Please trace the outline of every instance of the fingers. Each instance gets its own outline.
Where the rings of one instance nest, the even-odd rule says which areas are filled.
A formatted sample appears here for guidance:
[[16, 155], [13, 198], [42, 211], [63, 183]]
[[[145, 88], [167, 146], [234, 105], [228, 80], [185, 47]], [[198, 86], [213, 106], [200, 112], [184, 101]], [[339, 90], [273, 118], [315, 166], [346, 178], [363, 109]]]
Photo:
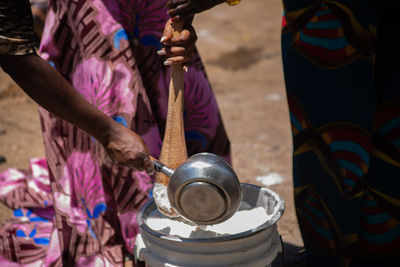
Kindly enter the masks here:
[[195, 10], [193, 7], [193, 5], [190, 0], [171, 0], [167, 2], [168, 14], [170, 17], [174, 17], [179, 16], [183, 18], [186, 17], [193, 16], [195, 12]]
[[[168, 58], [165, 62], [164, 60], [164, 65], [169, 66], [177, 64], [183, 64], [187, 63], [191, 61], [191, 56], [185, 55], [187, 56], [181, 56]], [[185, 71], [187, 71], [186, 69]]]
[[176, 56], [183, 55], [189, 52], [185, 47], [166, 47], [157, 51], [157, 53], [158, 55], [171, 57]]
[[166, 6], [167, 4], [167, 8], [169, 9], [177, 7], [177, 6], [188, 2], [188, 0], [168, 0]]
[[186, 48], [184, 47], [174, 47], [170, 49], [162, 50], [160, 50], [158, 54], [162, 54], [168, 56], [167, 60], [163, 61], [165, 66], [170, 66], [176, 64], [183, 64], [190, 63], [194, 49], [194, 46]]
[[111, 131], [109, 132], [108, 143], [104, 145], [105, 150], [112, 161], [117, 165], [135, 169], [139, 171], [145, 171], [150, 175], [154, 173], [154, 166], [151, 160], [149, 155], [149, 151], [145, 143], [141, 137], [135, 133], [123, 126], [119, 124], [115, 123]]
[[143, 163], [143, 167], [146, 172], [150, 175], [153, 175], [155, 172], [154, 165], [152, 161], [149, 156], [150, 155], [147, 155], [144, 160]]
[[150, 157], [148, 148], [145, 144], [143, 140], [140, 141], [142, 141], [141, 146], [143, 150], [141, 152], [137, 153], [136, 162], [135, 166], [132, 166], [141, 171], [146, 171], [149, 175], [153, 175], [155, 172], [154, 165]]
[[171, 61], [176, 61], [171, 58], [178, 57], [183, 57], [188, 60], [190, 60], [192, 54], [194, 49], [194, 46], [187, 46], [185, 47], [175, 47], [169, 48], [169, 47], [161, 49], [162, 50], [157, 51], [158, 56], [159, 55], [166, 56], [168, 57], [168, 60], [172, 59]]
[[185, 20], [184, 21], [184, 25], [178, 36], [173, 36], [174, 31], [173, 33], [172, 19], [169, 19], [164, 28], [163, 36], [160, 40], [161, 43], [165, 46], [181, 46], [196, 42], [197, 38], [197, 36], [195, 30], [191, 24], [191, 21], [192, 17], [189, 18]]
[[184, 25], [185, 29], [180, 32], [178, 36], [173, 37], [172, 22], [168, 22], [166, 26], [164, 31], [164, 35], [162, 39], [164, 46], [161, 50], [157, 51], [157, 55], [167, 56], [168, 58], [164, 63], [164, 65], [169, 66], [175, 64], [184, 64], [190, 62], [197, 38], [194, 28], [189, 24]]
[[179, 17], [184, 18], [191, 17], [195, 15], [196, 11], [195, 9], [187, 5], [181, 5], [177, 7], [178, 8], [168, 10], [168, 12], [167, 12], [170, 17]]
[[144, 153], [142, 159], [143, 159], [142, 162], [143, 170], [145, 170], [149, 175], [153, 175], [155, 172], [154, 165], [151, 159], [149, 154], [149, 150], [147, 146], [145, 145], [144, 140], [142, 144], [142, 145], [144, 149]]
[[190, 44], [194, 45], [197, 40], [197, 36], [194, 29], [191, 25], [188, 25], [184, 27], [187, 29], [182, 30], [178, 36], [174, 37], [170, 40], [171, 46], [181, 46]]
[[154, 165], [150, 158], [148, 154], [147, 154], [143, 152], [139, 153], [135, 153], [132, 155], [128, 156], [128, 158], [126, 162], [122, 161], [117, 162], [119, 166], [124, 166], [129, 168], [133, 168], [139, 171], [146, 171], [149, 175], [153, 175], [155, 172]]

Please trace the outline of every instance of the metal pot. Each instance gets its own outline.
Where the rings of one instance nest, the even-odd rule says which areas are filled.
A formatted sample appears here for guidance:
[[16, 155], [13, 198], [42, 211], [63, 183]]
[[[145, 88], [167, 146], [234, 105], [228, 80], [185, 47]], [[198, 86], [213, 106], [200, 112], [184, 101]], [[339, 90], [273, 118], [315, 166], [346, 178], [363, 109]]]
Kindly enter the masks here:
[[242, 196], [241, 188], [239, 180], [232, 168], [223, 158], [211, 153], [200, 153], [190, 157], [190, 158], [175, 170], [170, 169], [158, 161], [154, 161], [156, 171], [161, 172], [170, 177], [170, 180], [167, 188], [169, 201], [179, 214], [193, 222], [204, 225], [220, 223], [230, 218], [237, 210], [240, 204]]

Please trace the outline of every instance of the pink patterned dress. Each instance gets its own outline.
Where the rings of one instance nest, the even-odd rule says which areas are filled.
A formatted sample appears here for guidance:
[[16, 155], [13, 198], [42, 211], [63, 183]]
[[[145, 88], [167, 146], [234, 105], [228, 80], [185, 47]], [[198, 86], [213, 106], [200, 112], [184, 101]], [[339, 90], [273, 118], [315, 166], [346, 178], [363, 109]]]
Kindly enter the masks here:
[[[151, 198], [152, 178], [142, 172], [116, 166], [110, 162], [100, 145], [89, 135], [41, 109], [40, 114], [47, 162], [33, 160], [30, 174], [17, 171], [0, 174], [0, 182], [9, 189], [0, 191], [2, 200], [15, 209], [14, 218], [2, 228], [0, 263], [33, 266], [121, 266], [125, 255], [132, 253], [138, 229], [136, 215], [141, 206]], [[166, 0], [55, 0], [50, 2], [41, 45], [41, 55], [65, 77], [89, 102], [114, 119], [142, 136], [154, 157], [159, 157], [165, 125], [169, 79], [169, 68], [162, 65], [165, 59], [155, 53], [161, 46], [159, 40], [168, 17], [165, 8]], [[211, 89], [199, 56], [195, 53], [193, 62], [185, 76], [185, 133], [189, 155], [205, 151], [218, 154], [230, 160], [230, 145], [218, 109], [215, 97]], [[35, 168], [42, 171], [34, 173]]]

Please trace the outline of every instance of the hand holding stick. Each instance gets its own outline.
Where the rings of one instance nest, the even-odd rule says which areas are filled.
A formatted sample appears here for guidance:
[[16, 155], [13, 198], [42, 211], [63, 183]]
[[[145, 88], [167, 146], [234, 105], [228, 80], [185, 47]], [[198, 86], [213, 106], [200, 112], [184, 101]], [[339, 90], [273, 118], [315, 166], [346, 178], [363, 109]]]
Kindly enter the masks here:
[[[171, 80], [169, 90], [169, 94], [167, 118], [163, 143], [161, 151], [160, 160], [162, 162], [171, 169], [175, 169], [187, 160], [187, 156], [186, 145], [184, 133], [183, 116], [184, 96], [184, 74], [182, 64], [173, 64], [171, 67]], [[171, 206], [168, 199], [167, 188], [169, 177], [161, 173], [157, 173], [156, 175], [153, 193], [154, 199], [159, 211], [168, 216], [173, 217], [179, 216]], [[183, 20], [174, 20], [172, 24], [173, 28], [173, 36], [179, 36], [180, 33], [183, 27]]]

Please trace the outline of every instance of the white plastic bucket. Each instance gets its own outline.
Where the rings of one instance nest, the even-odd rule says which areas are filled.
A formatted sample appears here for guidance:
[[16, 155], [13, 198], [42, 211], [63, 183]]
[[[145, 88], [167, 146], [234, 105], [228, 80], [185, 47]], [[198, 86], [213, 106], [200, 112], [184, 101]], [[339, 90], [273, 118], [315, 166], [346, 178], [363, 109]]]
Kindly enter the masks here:
[[248, 209], [258, 207], [264, 207], [270, 219], [265, 223], [254, 229], [233, 235], [214, 237], [216, 238], [181, 238], [174, 236], [167, 236], [148, 227], [146, 223], [146, 216], [156, 209], [154, 202], [148, 203], [138, 215], [138, 222], [140, 226], [140, 233], [135, 244], [135, 259], [146, 263], [146, 266], [155, 267], [190, 267], [232, 266], [261, 267], [269, 266], [276, 257], [279, 252], [282, 251], [280, 237], [277, 230], [276, 223], [282, 215], [284, 210], [284, 202], [276, 193], [268, 189], [248, 184], [242, 184], [243, 194], [242, 202], [239, 210]]

